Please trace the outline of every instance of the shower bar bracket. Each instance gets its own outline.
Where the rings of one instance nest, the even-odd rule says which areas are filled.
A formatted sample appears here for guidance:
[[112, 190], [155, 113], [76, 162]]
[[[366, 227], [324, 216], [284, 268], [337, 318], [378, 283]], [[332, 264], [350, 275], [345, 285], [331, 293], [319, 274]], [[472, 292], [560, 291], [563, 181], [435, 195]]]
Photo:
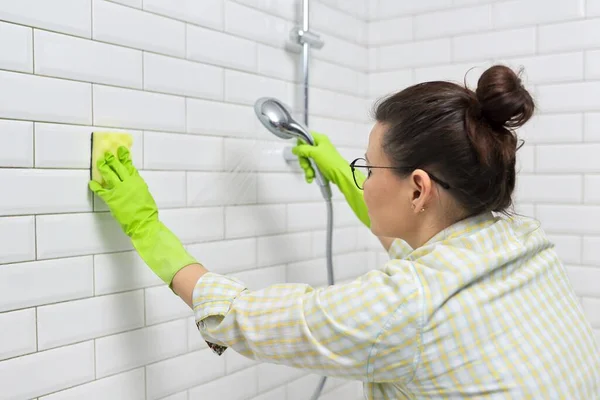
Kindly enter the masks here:
[[324, 45], [324, 41], [320, 37], [320, 36], [312, 32], [304, 30], [300, 28], [293, 28], [290, 33], [290, 39], [297, 43], [301, 45], [308, 44], [312, 48], [321, 49]]

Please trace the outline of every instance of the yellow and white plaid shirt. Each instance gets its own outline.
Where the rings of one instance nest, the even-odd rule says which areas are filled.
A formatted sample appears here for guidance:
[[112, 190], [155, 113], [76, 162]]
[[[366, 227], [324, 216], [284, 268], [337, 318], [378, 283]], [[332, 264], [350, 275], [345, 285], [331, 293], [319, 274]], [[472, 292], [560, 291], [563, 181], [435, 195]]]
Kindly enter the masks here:
[[371, 271], [347, 284], [314, 289], [305, 284], [277, 284], [258, 291], [248, 291], [239, 280], [210, 272], [199, 279], [194, 291], [194, 308], [197, 324], [203, 337], [219, 355], [227, 346], [249, 358], [299, 368], [322, 375], [363, 381], [365, 399], [578, 399], [585, 400], [600, 399], [600, 355], [588, 323], [555, 250], [536, 220], [522, 217], [503, 218], [490, 213], [466, 219], [439, 233], [416, 251], [397, 239], [390, 249], [390, 260], [380, 269]]

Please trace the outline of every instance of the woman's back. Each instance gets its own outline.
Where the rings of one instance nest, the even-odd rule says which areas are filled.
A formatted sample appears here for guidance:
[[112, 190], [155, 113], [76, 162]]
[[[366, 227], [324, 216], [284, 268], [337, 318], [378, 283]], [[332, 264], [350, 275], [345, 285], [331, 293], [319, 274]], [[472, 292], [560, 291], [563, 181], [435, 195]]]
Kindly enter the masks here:
[[[591, 330], [560, 261], [543, 231], [535, 220], [519, 217], [499, 219], [488, 213], [459, 222], [414, 251], [398, 240], [389, 251], [394, 259], [386, 267], [392, 270], [400, 264], [406, 266], [408, 261], [420, 287], [420, 346], [413, 363], [414, 373], [409, 381], [392, 383], [393, 377], [385, 378], [385, 368], [380, 369], [379, 381], [387, 380], [391, 383], [368, 385], [369, 398], [480, 398], [589, 399], [600, 398], [600, 355]], [[393, 354], [383, 358], [380, 351], [380, 363], [393, 365]], [[395, 329], [389, 328], [384, 335], [393, 333]]]

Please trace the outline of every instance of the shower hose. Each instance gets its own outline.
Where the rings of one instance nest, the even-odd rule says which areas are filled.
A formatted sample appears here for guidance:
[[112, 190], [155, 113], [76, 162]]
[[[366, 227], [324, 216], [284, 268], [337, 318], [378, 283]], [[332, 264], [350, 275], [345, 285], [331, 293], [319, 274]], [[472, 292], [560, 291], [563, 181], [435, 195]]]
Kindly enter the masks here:
[[[326, 257], [327, 275], [328, 285], [334, 285], [334, 279], [332, 253], [332, 246], [333, 224], [333, 209], [332, 202], [331, 198], [324, 197], [326, 203], [327, 211], [327, 222], [326, 245]], [[326, 382], [327, 378], [326, 376], [321, 377], [316, 389], [311, 398], [311, 400], [318, 400]]]

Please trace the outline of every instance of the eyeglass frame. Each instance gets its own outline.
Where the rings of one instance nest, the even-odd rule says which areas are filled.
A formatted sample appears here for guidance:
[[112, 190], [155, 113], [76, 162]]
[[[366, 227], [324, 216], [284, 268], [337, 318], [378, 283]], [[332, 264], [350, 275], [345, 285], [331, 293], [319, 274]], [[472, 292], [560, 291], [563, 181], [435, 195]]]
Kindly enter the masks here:
[[[362, 168], [373, 169], [377, 168], [382, 169], [392, 169], [406, 171], [410, 171], [416, 169], [411, 167], [400, 167], [384, 166], [380, 166], [362, 165], [356, 166], [356, 162], [363, 159], [367, 164], [368, 162], [364, 157], [359, 157], [352, 161], [350, 164], [355, 184], [359, 190], [363, 190], [364, 182], [362, 187], [358, 184], [355, 173], [355, 168]], [[452, 187], [450, 185], [438, 178], [431, 173], [424, 170], [430, 177], [434, 181], [444, 188], [444, 189], [448, 190]], [[368, 173], [367, 176], [368, 179]]]

